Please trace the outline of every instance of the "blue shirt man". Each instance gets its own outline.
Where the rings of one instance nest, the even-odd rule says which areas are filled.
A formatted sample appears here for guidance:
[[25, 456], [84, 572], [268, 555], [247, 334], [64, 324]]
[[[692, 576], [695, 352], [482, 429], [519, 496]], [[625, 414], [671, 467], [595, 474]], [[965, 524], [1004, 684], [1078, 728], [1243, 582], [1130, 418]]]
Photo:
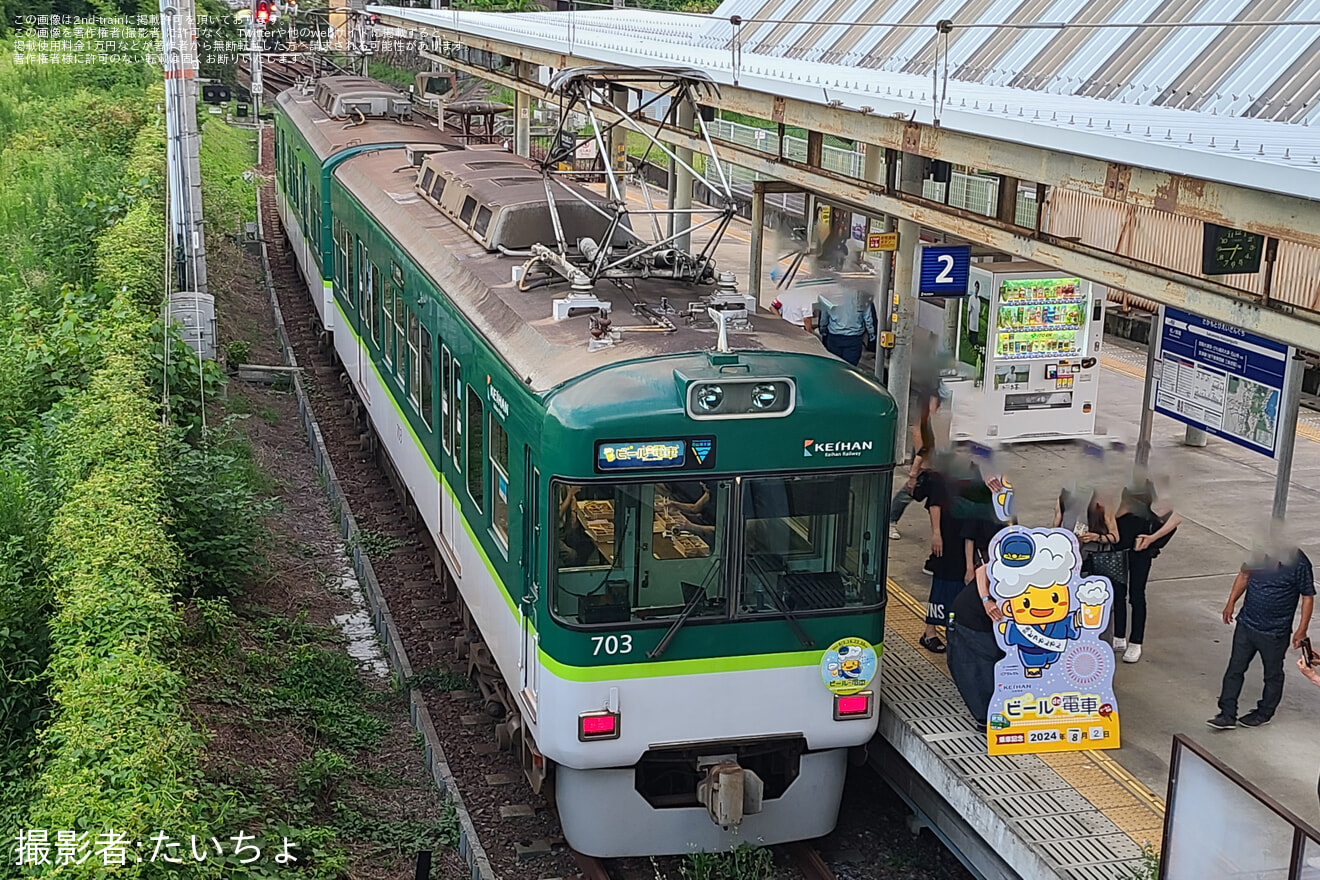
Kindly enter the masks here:
[[[1246, 594], [1234, 633], [1229, 664], [1222, 683], [1218, 715], [1206, 723], [1217, 729], [1229, 729], [1239, 726], [1258, 727], [1270, 721], [1281, 700], [1284, 680], [1284, 659], [1289, 646], [1299, 647], [1307, 635], [1314, 604], [1315, 589], [1311, 562], [1301, 550], [1270, 556], [1260, 562], [1243, 566], [1235, 580], [1222, 615], [1225, 625], [1232, 624], [1236, 602]], [[1237, 718], [1237, 704], [1246, 671], [1257, 653], [1261, 657], [1264, 674], [1264, 688], [1256, 709], [1241, 718]], [[1293, 631], [1293, 621], [1299, 602], [1301, 606], [1300, 624]]]
[[821, 334], [825, 346], [829, 351], [852, 365], [856, 366], [867, 341], [874, 339], [876, 334], [875, 321], [868, 302], [863, 300], [858, 291], [844, 289], [819, 298], [821, 318]]

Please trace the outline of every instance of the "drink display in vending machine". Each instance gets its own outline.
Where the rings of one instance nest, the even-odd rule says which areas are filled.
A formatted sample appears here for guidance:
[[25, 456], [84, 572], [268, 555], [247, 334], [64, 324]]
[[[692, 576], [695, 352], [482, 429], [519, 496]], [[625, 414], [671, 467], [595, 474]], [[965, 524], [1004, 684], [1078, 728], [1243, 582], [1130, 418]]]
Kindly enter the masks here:
[[1091, 282], [1026, 262], [972, 264], [969, 274], [969, 294], [961, 306], [956, 356], [977, 378], [955, 388], [953, 434], [956, 439], [1013, 442], [1094, 436], [1104, 316], [1103, 287], [1094, 292]]

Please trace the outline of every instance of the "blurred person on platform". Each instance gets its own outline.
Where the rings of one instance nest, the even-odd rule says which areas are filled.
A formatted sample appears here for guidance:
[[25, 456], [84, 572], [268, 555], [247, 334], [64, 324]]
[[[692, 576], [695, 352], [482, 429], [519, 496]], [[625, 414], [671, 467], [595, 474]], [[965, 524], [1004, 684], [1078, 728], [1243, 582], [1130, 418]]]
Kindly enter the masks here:
[[964, 701], [974, 718], [982, 724], [987, 723], [989, 705], [995, 689], [995, 664], [1004, 657], [993, 632], [994, 625], [1004, 619], [1002, 610], [990, 594], [987, 569], [990, 542], [1003, 526], [992, 503], [989, 510], [978, 510], [962, 523], [967, 564], [966, 584], [953, 601], [947, 630], [949, 671]]
[[876, 336], [875, 322], [869, 299], [864, 299], [857, 290], [849, 288], [839, 288], [819, 297], [821, 336], [826, 349], [839, 358], [854, 366], [858, 364], [867, 341]]
[[[1315, 686], [1320, 687], [1320, 673], [1312, 666], [1307, 662], [1307, 658], [1304, 651], [1303, 656], [1298, 659], [1297, 664], [1299, 671]], [[1317, 792], [1319, 798], [1320, 796], [1320, 782], [1317, 783]], [[1308, 865], [1312, 867], [1320, 867], [1320, 865], [1315, 865], [1308, 861]], [[1316, 662], [1320, 662], [1320, 658], [1312, 657]]]
[[1119, 543], [1120, 538], [1114, 514], [1102, 504], [1099, 495], [1093, 488], [1084, 486], [1063, 487], [1057, 500], [1053, 523], [1053, 528], [1063, 528], [1073, 532], [1077, 537], [1082, 559], [1082, 575], [1099, 574], [1109, 576], [1107, 571], [1091, 571], [1091, 557], [1095, 554], [1114, 550]]
[[[1147, 611], [1146, 590], [1152, 562], [1166, 545], [1182, 521], [1172, 508], [1158, 502], [1154, 482], [1139, 475], [1123, 492], [1115, 518], [1120, 538], [1118, 548], [1126, 553], [1127, 577], [1124, 583], [1114, 583], [1115, 593], [1113, 612], [1114, 635], [1113, 648], [1123, 653], [1123, 662], [1136, 663], [1142, 656]], [[1127, 629], [1129, 601], [1131, 605], [1131, 630]]]
[[912, 429], [912, 447], [915, 451], [906, 482], [895, 494], [891, 502], [889, 536], [892, 541], [902, 539], [897, 525], [907, 507], [913, 500], [924, 501], [928, 495], [923, 474], [929, 472], [935, 451], [948, 445], [947, 433], [941, 430], [943, 426], [939, 417], [941, 409], [947, 405], [951, 396], [947, 386], [940, 378], [938, 364], [919, 360], [914, 365], [911, 382], [917, 420]]
[[[1314, 604], [1315, 589], [1311, 561], [1298, 547], [1272, 541], [1273, 546], [1243, 566], [1235, 580], [1222, 614], [1224, 625], [1233, 624], [1237, 600], [1243, 599], [1241, 611], [1237, 615], [1229, 663], [1223, 679], [1218, 714], [1207, 722], [1212, 727], [1223, 730], [1241, 726], [1251, 728], [1262, 726], [1271, 720], [1281, 700], [1284, 682], [1284, 661], [1289, 645], [1298, 649], [1306, 638]], [[1257, 653], [1261, 658], [1264, 676], [1263, 693], [1255, 709], [1242, 717], [1237, 717], [1238, 700], [1246, 672]], [[1299, 603], [1301, 607], [1300, 621], [1294, 631], [1293, 624]]]
[[947, 451], [936, 454], [928, 475], [929, 489], [926, 505], [931, 521], [931, 555], [926, 568], [932, 579], [927, 609], [925, 632], [919, 641], [920, 646], [933, 653], [943, 653], [946, 649], [938, 634], [938, 627], [946, 626], [952, 602], [967, 584], [962, 519], [969, 507], [966, 497], [980, 479], [979, 471], [965, 454]]
[[[816, 294], [809, 288], [792, 287], [779, 292], [770, 305], [773, 311], [788, 322], [802, 328], [809, 333], [814, 333], [816, 328], [815, 318]], [[775, 279], [775, 271], [770, 274]]]

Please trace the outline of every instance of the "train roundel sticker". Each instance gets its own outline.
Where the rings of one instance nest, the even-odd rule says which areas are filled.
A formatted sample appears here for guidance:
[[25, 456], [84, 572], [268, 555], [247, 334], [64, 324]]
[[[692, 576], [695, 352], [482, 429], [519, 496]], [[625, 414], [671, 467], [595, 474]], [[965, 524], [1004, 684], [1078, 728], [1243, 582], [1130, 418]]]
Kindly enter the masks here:
[[825, 651], [821, 661], [821, 673], [824, 684], [832, 693], [845, 695], [860, 692], [870, 684], [877, 672], [878, 661], [875, 649], [864, 639], [853, 637], [839, 639]]

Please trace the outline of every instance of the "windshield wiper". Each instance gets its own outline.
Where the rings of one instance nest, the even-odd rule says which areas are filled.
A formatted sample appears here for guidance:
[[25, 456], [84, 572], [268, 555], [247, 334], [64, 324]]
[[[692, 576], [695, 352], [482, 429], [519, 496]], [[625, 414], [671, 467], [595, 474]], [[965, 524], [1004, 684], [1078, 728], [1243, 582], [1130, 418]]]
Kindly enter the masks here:
[[774, 588], [770, 584], [769, 579], [765, 575], [763, 566], [755, 557], [749, 556], [745, 559], [752, 570], [761, 581], [764, 587], [763, 592], [771, 598], [772, 602], [779, 611], [783, 613], [786, 621], [804, 647], [809, 648], [815, 648], [815, 643], [801, 626], [795, 614], [789, 610]]
[[815, 648], [814, 642], [802, 627], [797, 617], [786, 605], [773, 588], [769, 588], [765, 591], [779, 611], [783, 613], [786, 621], [805, 648]]
[[[647, 653], [648, 658], [657, 659], [666, 651], [669, 644], [699, 604], [706, 600], [707, 594], [704, 586], [698, 586], [685, 605], [684, 609], [671, 625], [655, 648]], [[687, 583], [682, 586], [692, 586]]]

